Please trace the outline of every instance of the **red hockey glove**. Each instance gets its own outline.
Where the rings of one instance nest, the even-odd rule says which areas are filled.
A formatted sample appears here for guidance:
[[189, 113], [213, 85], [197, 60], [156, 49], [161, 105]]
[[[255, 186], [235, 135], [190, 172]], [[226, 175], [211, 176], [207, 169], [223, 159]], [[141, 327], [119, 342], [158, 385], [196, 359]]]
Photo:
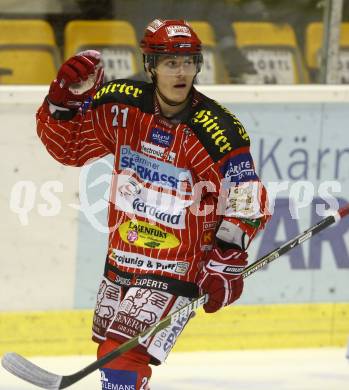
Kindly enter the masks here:
[[88, 99], [94, 94], [103, 81], [104, 72], [100, 62], [100, 53], [94, 50], [88, 50], [77, 54], [66, 61], [59, 70], [56, 79], [51, 83], [48, 96], [49, 102], [61, 107], [72, 109], [77, 109]]
[[219, 248], [214, 248], [211, 252], [208, 260], [199, 275], [198, 284], [201, 290], [201, 293], [209, 293], [209, 300], [204, 306], [205, 312], [210, 313], [216, 312], [219, 309], [232, 303], [239, 298], [242, 292], [244, 283], [243, 282], [242, 273], [247, 264], [247, 252], [236, 249], [229, 249], [223, 253]]

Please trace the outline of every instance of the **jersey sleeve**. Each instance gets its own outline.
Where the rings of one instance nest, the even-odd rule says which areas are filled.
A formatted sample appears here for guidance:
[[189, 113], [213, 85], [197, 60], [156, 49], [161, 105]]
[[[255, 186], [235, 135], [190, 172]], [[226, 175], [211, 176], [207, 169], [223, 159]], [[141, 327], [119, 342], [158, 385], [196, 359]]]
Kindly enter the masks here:
[[37, 112], [36, 116], [37, 128], [37, 133], [42, 142], [51, 156], [59, 162], [65, 165], [76, 166], [81, 166], [92, 159], [102, 157], [113, 152], [113, 141], [111, 136], [108, 137], [102, 132], [96, 135], [96, 118], [90, 108], [84, 114], [80, 111], [75, 114], [72, 118], [65, 120], [53, 118], [46, 99]]
[[114, 155], [119, 131], [124, 131], [126, 127], [132, 128], [140, 106], [146, 106], [148, 110], [152, 110], [152, 103], [145, 91], [150, 91], [151, 86], [144, 82], [135, 82], [125, 79], [120, 79], [109, 82], [100, 87], [93, 98], [90, 107], [85, 111], [80, 110], [74, 115], [69, 112], [58, 111], [58, 114], [51, 114], [52, 108], [46, 99], [37, 112], [37, 133], [48, 151], [55, 159], [63, 164], [75, 166], [82, 166], [91, 159], [102, 157], [110, 153]]
[[236, 235], [236, 226], [246, 235], [242, 239], [243, 243], [241, 246], [238, 237], [236, 237], [238, 242], [230, 241], [246, 249], [259, 230], [263, 229], [270, 217], [268, 206], [267, 190], [257, 175], [252, 157], [248, 148], [245, 149], [237, 149], [235, 154], [231, 154], [225, 159], [215, 164], [212, 168], [220, 177], [221, 190], [219, 196], [218, 210], [222, 213], [223, 220], [217, 232], [217, 237], [222, 240], [229, 242], [230, 236]]
[[[202, 153], [197, 155], [200, 160], [206, 163], [193, 165], [200, 168], [202, 172], [196, 172], [201, 178], [213, 184], [217, 201], [216, 213], [223, 218], [215, 236], [219, 239], [232, 244], [236, 244], [246, 249], [259, 230], [263, 229], [269, 218], [267, 191], [257, 175], [254, 163], [250, 151], [250, 139], [245, 129], [239, 120], [227, 110], [214, 101], [209, 101], [196, 111], [192, 119], [192, 127], [207, 154], [205, 158]], [[241, 239], [245, 242], [241, 246]]]

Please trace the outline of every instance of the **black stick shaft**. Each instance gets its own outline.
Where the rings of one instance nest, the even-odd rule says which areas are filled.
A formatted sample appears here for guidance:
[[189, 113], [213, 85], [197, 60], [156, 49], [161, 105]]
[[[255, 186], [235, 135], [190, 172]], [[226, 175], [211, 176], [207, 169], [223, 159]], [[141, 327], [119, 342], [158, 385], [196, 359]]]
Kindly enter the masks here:
[[[107, 363], [140, 344], [141, 338], [145, 339], [155, 334], [159, 331], [165, 328], [178, 319], [189, 314], [193, 310], [195, 310], [203, 305], [207, 301], [208, 295], [203, 295], [182, 308], [169, 315], [156, 324], [124, 343], [119, 347], [94, 362], [77, 373], [67, 376], [63, 376], [60, 389], [65, 388], [76, 382], [97, 369], [101, 368]], [[322, 220], [294, 238], [261, 258], [250, 265], [244, 270], [243, 277], [246, 278], [269, 263], [273, 261], [318, 233], [342, 218], [349, 214], [349, 204], [339, 209], [335, 216], [329, 216]]]
[[337, 214], [333, 216], [329, 216], [322, 220], [294, 238], [280, 246], [280, 247], [267, 254], [247, 267], [246, 268], [243, 273], [243, 277], [245, 278], [276, 259], [302, 243], [326, 228], [331, 225], [338, 220], [349, 214], [349, 205], [347, 205], [342, 208], [338, 210]]

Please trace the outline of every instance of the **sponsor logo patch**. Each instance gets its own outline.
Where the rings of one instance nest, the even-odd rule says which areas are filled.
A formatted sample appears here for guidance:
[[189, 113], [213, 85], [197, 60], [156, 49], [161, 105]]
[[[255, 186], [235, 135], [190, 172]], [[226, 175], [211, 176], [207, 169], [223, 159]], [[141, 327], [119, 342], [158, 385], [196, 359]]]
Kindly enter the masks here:
[[116, 176], [115, 186], [117, 190], [115, 200], [112, 199], [115, 203], [116, 208], [123, 211], [128, 214], [129, 218], [133, 219], [134, 215], [139, 215], [150, 220], [161, 223], [161, 225], [167, 226], [176, 229], [181, 229], [185, 228], [185, 218], [187, 211], [187, 207], [192, 204], [192, 199], [187, 200], [174, 195], [170, 191], [166, 190], [158, 191], [141, 185], [134, 177], [128, 175], [120, 174]]
[[113, 249], [111, 256], [116, 263], [117, 266], [121, 266], [128, 267], [134, 269], [140, 269], [148, 271], [160, 271], [167, 272], [171, 274], [181, 275], [185, 275], [189, 268], [189, 263], [182, 261], [175, 261], [156, 259], [145, 256], [140, 254], [136, 254], [122, 251], [117, 249]]
[[181, 317], [176, 323], [171, 326], [170, 331], [168, 335], [164, 344], [163, 348], [165, 352], [169, 352], [171, 350], [175, 343], [179, 335], [180, 335], [184, 328], [188, 320], [189, 319], [185, 317]]
[[119, 226], [118, 230], [121, 237], [124, 242], [143, 248], [147, 248], [168, 249], [177, 247], [180, 243], [178, 239], [174, 234], [167, 232], [156, 225], [152, 225], [148, 223], [143, 221], [130, 220], [125, 222]]
[[257, 219], [262, 217], [261, 210], [260, 212], [259, 194], [260, 183], [256, 181], [249, 182], [244, 182], [237, 185], [233, 184], [229, 190], [229, 194], [227, 198], [227, 203], [228, 205], [225, 212], [225, 215], [234, 217], [238, 218]]
[[100, 89], [98, 91], [94, 96], [93, 99], [94, 101], [98, 101], [102, 96], [110, 94], [118, 93], [120, 94], [131, 95], [135, 98], [139, 98], [139, 97], [143, 92], [143, 90], [139, 88], [129, 84], [123, 83], [110, 82], [110, 83], [104, 86]]
[[192, 177], [190, 172], [183, 168], [178, 168], [169, 163], [156, 160], [145, 155], [132, 150], [129, 146], [125, 145], [120, 147], [120, 152], [119, 169], [125, 169], [129, 168], [135, 171], [140, 178], [141, 179], [146, 182], [155, 184], [158, 186], [177, 190], [179, 187], [179, 182], [187, 180], [192, 184]]
[[173, 135], [158, 128], [152, 128], [150, 136], [150, 141], [157, 145], [168, 147], [170, 146], [173, 140]]
[[127, 287], [133, 286], [138, 287], [155, 289], [165, 291], [169, 290], [169, 283], [165, 282], [155, 279], [153, 279], [151, 275], [140, 276], [131, 278], [127, 277], [123, 277], [119, 275], [114, 273], [115, 274], [108, 274], [108, 278], [112, 280], [119, 286], [129, 286]]
[[228, 179], [232, 182], [244, 182], [252, 180], [257, 180], [258, 178], [255, 172], [253, 164], [251, 154], [240, 154], [228, 160], [220, 169], [224, 177]]
[[193, 122], [201, 125], [203, 131], [208, 133], [213, 143], [219, 151], [221, 153], [225, 153], [230, 151], [233, 149], [231, 144], [227, 136], [225, 135], [227, 131], [226, 129], [221, 129], [218, 123], [218, 116], [213, 116], [211, 111], [207, 110], [201, 110], [196, 112], [193, 118]]
[[178, 229], [183, 229], [185, 226], [185, 216], [186, 210], [183, 210], [183, 212], [177, 214], [167, 211], [167, 212], [145, 203], [139, 197], [133, 200], [132, 206], [135, 214], [157, 221], [163, 225]]
[[211, 221], [213, 222], [204, 222], [203, 229], [204, 227], [204, 229], [201, 234], [201, 250], [204, 251], [209, 251], [212, 249], [215, 236], [215, 230], [217, 222], [215, 221]]
[[[183, 329], [187, 322], [191, 313], [187, 312], [188, 316], [184, 316], [175, 321], [169, 326], [157, 333], [148, 347], [148, 351], [152, 356], [156, 356], [160, 361], [165, 361], [166, 357], [174, 345], [177, 338]], [[190, 302], [190, 299], [183, 297], [178, 297], [171, 309], [171, 312], [178, 310]]]
[[137, 377], [137, 373], [135, 371], [121, 370], [102, 368], [100, 372], [101, 372], [101, 381], [102, 389], [109, 390], [136, 390]]
[[148, 155], [162, 159], [163, 159], [169, 162], [173, 163], [176, 155], [176, 153], [166, 151], [165, 148], [155, 145], [142, 141], [141, 142], [141, 152]]
[[176, 25], [172, 25], [174, 26], [170, 26], [166, 27], [167, 34], [169, 37], [180, 36], [186, 36], [190, 37], [191, 36], [190, 29], [186, 26]]
[[135, 242], [138, 238], [138, 232], [133, 230], [129, 230], [131, 231], [128, 231], [127, 236], [127, 241], [131, 243]]
[[204, 222], [204, 230], [213, 229], [217, 228], [216, 227], [217, 223], [216, 221], [211, 221], [213, 222]]
[[164, 22], [162, 20], [156, 19], [150, 23], [147, 27], [148, 30], [154, 33], [162, 26], [163, 26]]

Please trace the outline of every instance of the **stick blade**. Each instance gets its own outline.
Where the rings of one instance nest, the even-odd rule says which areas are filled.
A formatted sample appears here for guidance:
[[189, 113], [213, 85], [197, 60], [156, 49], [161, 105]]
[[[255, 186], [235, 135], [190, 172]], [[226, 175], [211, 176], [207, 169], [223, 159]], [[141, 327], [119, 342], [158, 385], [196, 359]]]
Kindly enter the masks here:
[[4, 355], [1, 362], [3, 367], [8, 371], [14, 375], [22, 379], [39, 387], [50, 390], [56, 390], [60, 389], [60, 384], [63, 377], [49, 372], [39, 367], [20, 355], [12, 352]]

